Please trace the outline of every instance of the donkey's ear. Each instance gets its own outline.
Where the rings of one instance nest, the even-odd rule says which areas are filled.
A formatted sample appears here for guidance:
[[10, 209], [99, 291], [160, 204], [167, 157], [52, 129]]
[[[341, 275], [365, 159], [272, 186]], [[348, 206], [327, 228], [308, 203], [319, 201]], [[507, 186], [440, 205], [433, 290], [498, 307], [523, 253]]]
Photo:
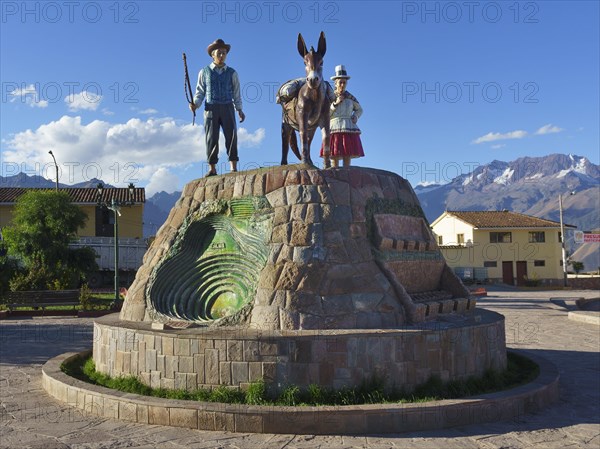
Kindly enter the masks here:
[[305, 42], [301, 34], [299, 32], [298, 39], [298, 51], [301, 57], [304, 58], [304, 57], [308, 52]]
[[321, 55], [323, 58], [326, 52], [326, 40], [324, 32], [322, 31], [319, 38], [318, 45], [317, 53]]

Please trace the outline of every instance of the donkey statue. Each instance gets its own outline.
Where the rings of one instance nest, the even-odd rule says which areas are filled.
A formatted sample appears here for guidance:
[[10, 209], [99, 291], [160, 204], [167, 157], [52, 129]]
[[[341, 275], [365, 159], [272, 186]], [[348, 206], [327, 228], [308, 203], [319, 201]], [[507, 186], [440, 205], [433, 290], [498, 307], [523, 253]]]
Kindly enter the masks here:
[[[289, 147], [303, 163], [314, 165], [310, 156], [310, 148], [317, 126], [321, 128], [324, 151], [324, 168], [330, 167], [329, 151], [330, 131], [330, 105], [335, 96], [329, 83], [323, 81], [323, 58], [326, 52], [326, 36], [321, 31], [316, 52], [312, 46], [309, 51], [301, 34], [298, 35], [298, 52], [305, 62], [306, 78], [288, 81], [280, 87], [277, 96], [277, 102], [281, 103], [283, 111], [281, 132], [282, 136], [282, 154], [281, 165], [286, 165]], [[301, 154], [299, 151], [295, 131], [299, 132], [302, 149]]]

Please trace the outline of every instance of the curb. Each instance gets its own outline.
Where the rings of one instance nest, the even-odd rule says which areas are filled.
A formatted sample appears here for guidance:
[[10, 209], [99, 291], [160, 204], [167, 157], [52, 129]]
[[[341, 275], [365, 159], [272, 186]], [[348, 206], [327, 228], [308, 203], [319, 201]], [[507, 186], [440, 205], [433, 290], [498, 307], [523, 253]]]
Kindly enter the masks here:
[[539, 364], [540, 374], [533, 382], [512, 389], [465, 399], [442, 400], [425, 403], [306, 407], [262, 406], [200, 402], [157, 398], [121, 392], [90, 384], [68, 376], [59, 369], [61, 365], [77, 356], [88, 356], [92, 351], [62, 354], [47, 361], [42, 368], [42, 384], [47, 393], [58, 400], [96, 416], [144, 424], [172, 426], [202, 430], [250, 433], [344, 435], [396, 433], [424, 430], [432, 430], [498, 421], [519, 420], [524, 414], [538, 411], [558, 400], [559, 372], [552, 363], [527, 351], [514, 350]]
[[568, 314], [568, 319], [575, 321], [593, 325], [600, 326], [600, 312], [588, 311], [569, 311]]

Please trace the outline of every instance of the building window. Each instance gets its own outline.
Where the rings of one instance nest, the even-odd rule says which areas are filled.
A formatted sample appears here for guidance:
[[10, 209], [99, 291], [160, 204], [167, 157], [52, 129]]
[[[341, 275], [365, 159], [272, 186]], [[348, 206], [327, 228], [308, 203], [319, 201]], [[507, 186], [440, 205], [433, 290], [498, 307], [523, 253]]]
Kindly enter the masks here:
[[510, 232], [490, 232], [490, 243], [511, 243], [512, 241], [512, 233]]
[[529, 243], [544, 243], [545, 241], [545, 232], [539, 232], [535, 231], [537, 232], [529, 232]]
[[96, 207], [96, 237], [114, 237], [114, 215], [110, 210], [99, 207]]
[[437, 236], [437, 241], [438, 245], [443, 245], [443, 236], [439, 235], [441, 236]]
[[489, 268], [497, 267], [497, 262], [495, 261], [484, 261], [484, 267]]
[[539, 267], [544, 267], [545, 265], [545, 260], [534, 260], [534, 266]]
[[457, 244], [463, 244], [465, 243], [464, 238], [464, 234], [457, 234], [456, 239], [457, 237]]

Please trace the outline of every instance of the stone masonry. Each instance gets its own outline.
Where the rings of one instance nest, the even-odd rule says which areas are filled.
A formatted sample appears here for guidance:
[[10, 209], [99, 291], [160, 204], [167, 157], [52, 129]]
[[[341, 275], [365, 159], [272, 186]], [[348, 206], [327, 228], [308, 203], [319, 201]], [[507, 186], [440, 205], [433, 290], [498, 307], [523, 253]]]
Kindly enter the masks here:
[[468, 292], [447, 266], [432, 236], [416, 195], [407, 181], [392, 172], [362, 168], [321, 170], [303, 165], [274, 167], [195, 180], [186, 185], [180, 198], [147, 253], [127, 296], [121, 315], [123, 321], [151, 321], [155, 315], [149, 293], [155, 270], [168, 255], [175, 241], [181, 239], [191, 218], [208, 202], [241, 198], [267, 198], [270, 232], [265, 243], [268, 257], [258, 276], [253, 297], [244, 298], [247, 306], [226, 323], [258, 329], [392, 329], [402, 325], [436, 319], [439, 314], [464, 314], [472, 311], [475, 303], [468, 300]]
[[151, 387], [190, 390], [226, 385], [245, 390], [250, 383], [263, 379], [272, 390], [280, 390], [289, 385], [306, 386], [313, 384], [335, 389], [360, 385], [366, 379], [380, 379], [387, 388], [403, 388], [408, 391], [435, 375], [446, 381], [482, 375], [489, 368], [500, 370], [506, 368], [506, 355], [504, 318], [499, 314], [482, 310], [470, 318], [459, 322], [432, 322], [386, 330], [279, 331], [221, 327], [156, 330], [147, 322], [122, 322], [114, 314], [95, 321], [93, 354], [97, 370], [115, 377], [133, 375]]

